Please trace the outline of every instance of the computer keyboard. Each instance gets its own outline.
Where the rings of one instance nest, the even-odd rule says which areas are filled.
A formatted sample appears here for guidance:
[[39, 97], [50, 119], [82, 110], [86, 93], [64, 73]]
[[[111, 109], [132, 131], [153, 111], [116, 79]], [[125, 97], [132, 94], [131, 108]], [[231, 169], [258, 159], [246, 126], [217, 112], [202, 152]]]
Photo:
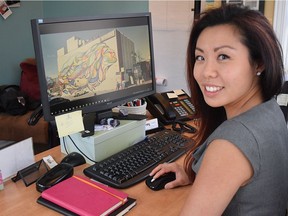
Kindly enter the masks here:
[[86, 176], [110, 186], [117, 188], [127, 188], [143, 180], [147, 177], [154, 167], [161, 163], [174, 161], [181, 156], [187, 151], [187, 147], [192, 143], [191, 139], [176, 132], [171, 130], [163, 130], [150, 135], [146, 139], [127, 148], [87, 168], [83, 171]]

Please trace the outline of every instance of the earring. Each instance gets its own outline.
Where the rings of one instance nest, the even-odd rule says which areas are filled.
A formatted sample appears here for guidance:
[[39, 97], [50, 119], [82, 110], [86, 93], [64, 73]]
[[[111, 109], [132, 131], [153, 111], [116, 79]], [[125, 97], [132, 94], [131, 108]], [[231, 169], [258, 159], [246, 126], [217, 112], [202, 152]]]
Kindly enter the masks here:
[[255, 74], [258, 76], [262, 75], [261, 74], [261, 72], [259, 71]]

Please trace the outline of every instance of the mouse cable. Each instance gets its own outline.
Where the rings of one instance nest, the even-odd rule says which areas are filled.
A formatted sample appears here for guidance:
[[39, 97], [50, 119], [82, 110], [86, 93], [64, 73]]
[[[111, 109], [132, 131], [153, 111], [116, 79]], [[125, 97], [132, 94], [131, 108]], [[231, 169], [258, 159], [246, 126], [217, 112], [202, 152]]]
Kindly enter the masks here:
[[[69, 134], [68, 136], [77, 150], [85, 157], [89, 160], [94, 163], [98, 163], [86, 155], [83, 151], [81, 151], [77, 145], [76, 145], [74, 141], [71, 137]], [[63, 142], [66, 153], [68, 154], [68, 151], [66, 147], [66, 143], [64, 137], [63, 138]]]
[[80, 150], [78, 146], [76, 145], [74, 141], [69, 134], [68, 136], [78, 151], [83, 155], [89, 160], [94, 163], [98, 163], [96, 161], [87, 156], [84, 152]]
[[63, 136], [62, 138], [63, 144], [66, 154], [70, 154], [69, 153], [66, 146], [65, 138]]

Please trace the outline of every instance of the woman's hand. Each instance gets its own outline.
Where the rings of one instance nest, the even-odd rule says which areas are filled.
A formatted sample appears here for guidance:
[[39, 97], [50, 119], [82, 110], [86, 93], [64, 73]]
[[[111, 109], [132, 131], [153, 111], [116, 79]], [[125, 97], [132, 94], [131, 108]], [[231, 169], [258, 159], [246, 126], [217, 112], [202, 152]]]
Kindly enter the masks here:
[[175, 163], [166, 163], [158, 165], [157, 167], [153, 169], [151, 173], [148, 175], [153, 176], [153, 179], [156, 179], [166, 173], [170, 172], [174, 172], [176, 176], [176, 178], [175, 180], [170, 182], [165, 185], [165, 189], [169, 189], [190, 184], [191, 184], [191, 182], [183, 167], [180, 165], [174, 162]]

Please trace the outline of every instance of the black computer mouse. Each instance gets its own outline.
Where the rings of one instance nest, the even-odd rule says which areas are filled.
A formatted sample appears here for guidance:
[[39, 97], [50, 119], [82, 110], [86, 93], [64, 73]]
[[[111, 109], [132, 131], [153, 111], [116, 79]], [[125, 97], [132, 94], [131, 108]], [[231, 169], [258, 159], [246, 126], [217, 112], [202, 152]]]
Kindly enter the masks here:
[[164, 189], [165, 185], [169, 182], [174, 181], [176, 178], [176, 176], [174, 172], [170, 172], [163, 175], [156, 179], [152, 182], [153, 176], [148, 176], [146, 180], [146, 185], [151, 189], [155, 191], [157, 191], [163, 189]]
[[81, 165], [86, 163], [85, 159], [80, 153], [76, 152], [72, 152], [68, 154], [62, 159], [61, 163], [66, 163], [72, 165], [74, 167]]

